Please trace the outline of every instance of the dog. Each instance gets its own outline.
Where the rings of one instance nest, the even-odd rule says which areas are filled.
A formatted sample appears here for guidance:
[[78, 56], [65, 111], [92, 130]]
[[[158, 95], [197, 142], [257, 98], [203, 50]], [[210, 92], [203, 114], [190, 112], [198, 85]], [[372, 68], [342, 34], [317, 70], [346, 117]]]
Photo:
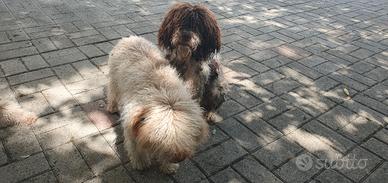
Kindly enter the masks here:
[[207, 7], [200, 5], [192, 5], [188, 3], [177, 3], [168, 11], [160, 27], [158, 34], [158, 45], [162, 50], [166, 52], [166, 58], [174, 68], [176, 68], [179, 74], [187, 83], [194, 99], [197, 99], [198, 101], [205, 110], [205, 116], [207, 116], [208, 121], [212, 121], [211, 115], [225, 100], [225, 96], [227, 84], [223, 77], [222, 68], [217, 52], [219, 52], [221, 45], [221, 32], [216, 20], [215, 16]]
[[148, 167], [153, 164], [159, 165], [161, 171], [168, 174], [173, 173], [179, 168], [178, 162], [182, 161], [187, 158], [191, 157], [198, 145], [206, 140], [208, 135], [208, 125], [202, 116], [203, 112], [199, 105], [192, 97], [184, 81], [178, 75], [177, 71], [171, 67], [160, 50], [153, 44], [144, 38], [135, 36], [131, 36], [120, 40], [110, 53], [108, 61], [109, 70], [109, 80], [107, 94], [107, 110], [112, 113], [117, 111], [120, 113], [124, 132], [124, 144], [125, 148], [128, 152], [132, 168], [141, 170]]
[[0, 99], [0, 127], [5, 127], [13, 125], [23, 124], [27, 124], [28, 125], [34, 123], [38, 118], [34, 113], [26, 111], [22, 109], [18, 105], [8, 102], [4, 100]]

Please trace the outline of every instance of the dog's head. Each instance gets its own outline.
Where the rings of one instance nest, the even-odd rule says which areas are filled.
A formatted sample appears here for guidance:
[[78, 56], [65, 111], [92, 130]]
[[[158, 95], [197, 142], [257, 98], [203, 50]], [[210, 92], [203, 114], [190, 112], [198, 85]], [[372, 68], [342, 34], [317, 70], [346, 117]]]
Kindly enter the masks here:
[[187, 101], [179, 101], [179, 94], [177, 99], [171, 96], [162, 96], [169, 94], [165, 93], [156, 98], [154, 102], [147, 106], [140, 107], [130, 118], [131, 130], [138, 146], [150, 153], [160, 161], [177, 163], [187, 158], [192, 156], [199, 144], [207, 138], [208, 126], [202, 116], [202, 112], [198, 104], [191, 100]]
[[221, 41], [221, 36], [220, 29], [217, 23], [215, 15], [207, 8], [201, 5], [192, 5], [188, 3], [178, 3], [173, 5], [166, 15], [160, 27], [158, 34], [158, 42], [159, 46], [173, 56], [185, 57], [185, 61], [192, 57], [195, 60], [200, 61], [208, 59], [212, 53], [220, 51]]

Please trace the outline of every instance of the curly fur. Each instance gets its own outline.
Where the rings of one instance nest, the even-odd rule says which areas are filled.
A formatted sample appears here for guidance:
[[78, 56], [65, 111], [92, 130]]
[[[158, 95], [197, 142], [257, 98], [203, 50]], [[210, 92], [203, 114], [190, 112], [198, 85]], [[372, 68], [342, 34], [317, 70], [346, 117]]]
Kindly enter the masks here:
[[176, 163], [185, 159], [193, 154], [198, 145], [206, 139], [208, 131], [208, 125], [204, 120], [202, 114], [203, 112], [197, 102], [192, 99], [190, 94], [184, 81], [180, 79], [175, 69], [172, 68], [157, 47], [143, 38], [135, 36], [121, 39], [111, 52], [108, 60], [109, 70], [108, 101], [107, 110], [111, 112], [120, 111], [125, 139], [125, 147], [128, 151], [132, 166], [136, 169], [142, 169], [151, 165], [154, 160], [160, 165], [160, 169], [166, 173], [172, 173], [179, 167]]
[[[221, 46], [221, 32], [214, 14], [209, 9], [202, 5], [192, 5], [188, 3], [176, 3], [168, 12], [165, 16], [158, 33], [158, 43], [161, 48], [167, 51], [167, 57], [172, 56], [174, 59], [176, 53], [182, 62], [182, 58], [191, 58], [196, 61], [203, 61], [209, 59], [212, 54], [219, 51]], [[179, 56], [180, 53], [183, 53], [183, 56]], [[182, 52], [179, 49], [186, 50]]]
[[34, 123], [37, 119], [37, 117], [35, 114], [23, 110], [17, 105], [0, 99], [0, 127], [4, 127], [19, 124], [30, 124]]
[[[188, 3], [176, 3], [167, 13], [159, 30], [158, 37], [158, 44], [160, 48], [166, 52], [166, 57], [172, 66], [176, 68], [181, 77], [188, 83], [188, 86], [192, 93], [193, 98], [197, 99], [201, 106], [205, 109], [206, 115], [216, 110], [224, 101], [226, 83], [222, 76], [221, 64], [218, 60], [217, 52], [220, 50], [221, 42], [221, 38], [220, 29], [217, 23], [215, 15], [207, 8], [201, 5], [192, 5]], [[215, 66], [220, 69], [214, 69]]]

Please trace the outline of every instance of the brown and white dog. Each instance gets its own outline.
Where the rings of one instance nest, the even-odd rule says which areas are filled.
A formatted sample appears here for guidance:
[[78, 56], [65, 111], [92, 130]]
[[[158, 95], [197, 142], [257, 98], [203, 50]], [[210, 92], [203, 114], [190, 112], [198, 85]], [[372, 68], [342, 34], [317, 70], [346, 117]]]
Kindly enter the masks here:
[[108, 60], [109, 70], [109, 80], [107, 96], [107, 110], [110, 112], [120, 112], [125, 139], [124, 144], [125, 148], [128, 152], [132, 167], [136, 169], [141, 169], [149, 167], [153, 163], [160, 165], [160, 170], [166, 173], [172, 173], [176, 171], [178, 167], [177, 163], [193, 155], [194, 152], [200, 143], [206, 140], [208, 132], [208, 125], [203, 118], [203, 112], [198, 103], [192, 97], [190, 92], [186, 86], [184, 81], [179, 77], [177, 72], [164, 57], [162, 53], [155, 45], [141, 37], [132, 36], [130, 37], [121, 39], [111, 52]]
[[188, 87], [192, 92], [193, 98], [197, 99], [203, 108], [205, 108], [206, 116], [211, 116], [210, 113], [215, 111], [225, 100], [226, 83], [223, 77], [222, 68], [217, 52], [219, 52], [221, 45], [221, 33], [214, 14], [209, 9], [202, 5], [192, 5], [188, 3], [178, 3], [173, 5], [164, 18], [158, 33], [158, 44], [160, 48], [166, 52], [166, 57], [170, 62], [171, 65], [175, 67], [182, 78], [189, 84]]

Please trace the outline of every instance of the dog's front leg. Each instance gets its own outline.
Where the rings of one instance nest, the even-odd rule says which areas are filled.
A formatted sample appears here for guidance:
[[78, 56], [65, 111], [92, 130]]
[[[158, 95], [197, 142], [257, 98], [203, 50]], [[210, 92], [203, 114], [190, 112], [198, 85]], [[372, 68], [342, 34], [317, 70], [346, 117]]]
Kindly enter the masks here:
[[148, 154], [138, 147], [136, 146], [135, 142], [131, 142], [133, 141], [125, 143], [127, 151], [128, 150], [130, 162], [132, 166], [132, 168], [139, 170], [142, 170], [149, 167], [151, 164], [151, 159]]
[[178, 163], [162, 162], [159, 168], [161, 172], [165, 173], [166, 174], [171, 174], [176, 173], [177, 169], [178, 171], [179, 165]]

